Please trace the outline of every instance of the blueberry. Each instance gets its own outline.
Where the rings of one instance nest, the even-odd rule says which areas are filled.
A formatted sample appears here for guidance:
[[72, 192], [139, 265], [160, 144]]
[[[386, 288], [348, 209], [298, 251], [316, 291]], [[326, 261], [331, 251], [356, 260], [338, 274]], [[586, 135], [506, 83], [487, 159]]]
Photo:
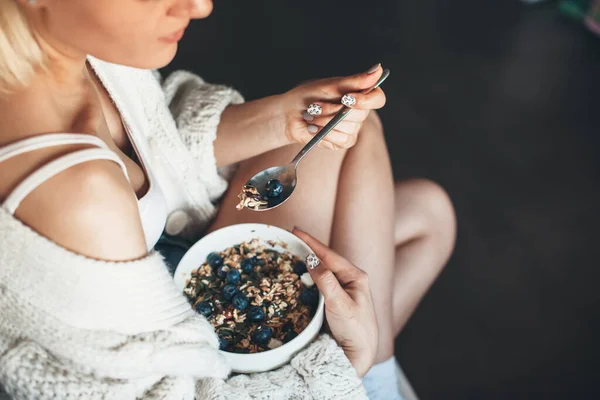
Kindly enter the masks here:
[[299, 261], [294, 264], [293, 269], [294, 273], [295, 273], [299, 276], [307, 272], [307, 268], [305, 263], [301, 261]]
[[264, 320], [265, 316], [265, 314], [263, 308], [258, 306], [251, 306], [248, 310], [247, 314], [248, 318], [251, 322], [260, 322]]
[[251, 258], [246, 258], [242, 260], [241, 265], [242, 271], [247, 274], [251, 273], [254, 269], [255, 261], [254, 259], [255, 257]]
[[293, 330], [293, 323], [291, 321], [287, 321], [282, 327], [282, 331], [284, 332], [288, 332], [292, 330]]
[[271, 328], [265, 325], [262, 325], [258, 327], [258, 328], [252, 335], [252, 341], [257, 344], [262, 345], [264, 346], [268, 344], [272, 336], [272, 332]]
[[223, 296], [226, 300], [231, 300], [238, 292], [237, 286], [233, 284], [228, 284], [224, 286], [222, 290]]
[[231, 284], [236, 284], [240, 282], [241, 277], [240, 272], [236, 269], [231, 269], [227, 274], [227, 282]]
[[219, 337], [219, 349], [224, 351], [225, 350], [226, 350], [228, 346], [229, 348], [230, 342], [229, 338], [223, 337]]
[[220, 254], [216, 252], [211, 252], [207, 257], [207, 262], [211, 267], [215, 268], [219, 267], [223, 265], [223, 259], [220, 255]]
[[313, 287], [305, 289], [300, 295], [300, 299], [302, 303], [308, 306], [316, 306], [318, 303], [319, 297], [319, 293], [315, 286], [313, 286]]
[[221, 279], [226, 279], [229, 271], [229, 267], [223, 265], [216, 268], [216, 275]]
[[282, 183], [278, 180], [274, 179], [269, 181], [268, 182], [265, 187], [266, 192], [268, 197], [272, 197], [273, 198], [279, 196], [283, 191], [283, 187]]
[[288, 331], [284, 337], [283, 343], [287, 343], [297, 337], [299, 335], [293, 330], [289, 330], [291, 331]]
[[206, 317], [208, 317], [213, 313], [213, 309], [212, 304], [208, 301], [204, 301], [199, 303], [196, 305], [196, 311]]
[[232, 302], [233, 306], [237, 309], [240, 310], [244, 310], [248, 307], [249, 303], [249, 302], [246, 296], [242, 293], [238, 293], [233, 297]]

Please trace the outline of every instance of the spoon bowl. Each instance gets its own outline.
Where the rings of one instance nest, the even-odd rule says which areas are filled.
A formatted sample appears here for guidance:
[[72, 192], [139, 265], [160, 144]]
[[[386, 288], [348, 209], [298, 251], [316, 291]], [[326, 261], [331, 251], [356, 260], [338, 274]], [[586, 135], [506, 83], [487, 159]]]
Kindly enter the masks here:
[[[260, 207], [254, 211], [266, 211], [277, 207], [284, 203], [292, 194], [296, 186], [297, 179], [296, 176], [296, 164], [290, 162], [290, 165], [271, 167], [260, 172], [255, 175], [247, 181], [246, 185], [255, 187], [262, 197], [268, 200], [268, 206]], [[280, 181], [283, 187], [283, 191], [279, 196], [272, 198], [267, 196], [266, 186], [268, 182], [275, 179]]]

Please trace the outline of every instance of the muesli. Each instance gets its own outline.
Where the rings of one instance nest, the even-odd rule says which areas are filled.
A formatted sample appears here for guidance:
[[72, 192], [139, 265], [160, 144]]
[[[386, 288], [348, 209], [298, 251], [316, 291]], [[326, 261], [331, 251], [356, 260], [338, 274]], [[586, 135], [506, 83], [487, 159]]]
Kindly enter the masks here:
[[294, 338], [304, 330], [314, 315], [319, 299], [319, 293], [307, 270], [306, 264], [301, 260], [287, 251], [277, 251], [273, 248], [278, 245], [285, 249], [285, 244], [270, 242], [265, 243], [258, 239], [254, 239], [209, 255], [206, 261], [197, 269], [193, 271], [184, 288], [184, 292], [197, 312], [207, 317], [216, 330], [219, 337], [221, 350], [238, 353], [255, 353], [278, 347]]

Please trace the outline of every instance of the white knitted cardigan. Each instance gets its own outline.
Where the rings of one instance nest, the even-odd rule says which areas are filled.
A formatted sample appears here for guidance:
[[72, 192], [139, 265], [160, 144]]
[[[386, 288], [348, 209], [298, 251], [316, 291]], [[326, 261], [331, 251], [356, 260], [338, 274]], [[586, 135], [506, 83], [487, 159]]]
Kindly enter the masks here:
[[[289, 365], [268, 373], [228, 377], [230, 371], [218, 351], [218, 340], [210, 324], [191, 309], [186, 299], [175, 287], [160, 254], [153, 251], [142, 259], [128, 262], [110, 262], [95, 260], [70, 252], [32, 230], [1, 207], [0, 215], [0, 383], [14, 399], [236, 399], [366, 399], [366, 394], [359, 378], [342, 351], [329, 336], [323, 335], [294, 358]], [[222, 111], [230, 104], [244, 101], [237, 92], [227, 87], [207, 84], [195, 75], [185, 72], [174, 73], [161, 85], [152, 72], [109, 64], [90, 57], [89, 61], [109, 92], [126, 123], [137, 124], [149, 144], [153, 155], [152, 167], [165, 191], [169, 208], [186, 210], [192, 221], [182, 234], [188, 238], [196, 240], [216, 213], [216, 202], [226, 189], [227, 183], [216, 167], [212, 146]]]

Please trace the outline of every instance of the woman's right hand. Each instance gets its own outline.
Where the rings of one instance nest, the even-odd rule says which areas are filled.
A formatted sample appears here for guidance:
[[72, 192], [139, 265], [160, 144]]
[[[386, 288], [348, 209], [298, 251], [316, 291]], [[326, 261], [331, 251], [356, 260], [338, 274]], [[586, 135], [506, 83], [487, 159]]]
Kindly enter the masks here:
[[293, 233], [309, 245], [321, 262], [315, 269], [309, 269], [311, 276], [324, 298], [326, 319], [333, 337], [341, 347], [361, 378], [366, 374], [373, 364], [376, 354], [378, 343], [378, 328], [370, 289], [367, 274], [308, 234], [294, 227]]

